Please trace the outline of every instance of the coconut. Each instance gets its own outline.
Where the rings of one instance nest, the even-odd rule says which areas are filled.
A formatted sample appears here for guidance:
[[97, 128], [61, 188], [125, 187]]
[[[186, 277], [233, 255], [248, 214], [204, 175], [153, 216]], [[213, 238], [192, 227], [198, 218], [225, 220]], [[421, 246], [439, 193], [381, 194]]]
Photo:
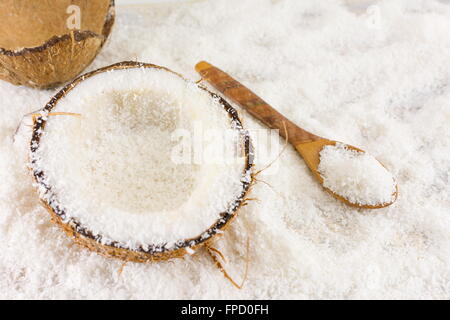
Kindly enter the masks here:
[[135, 62], [122, 62], [86, 74], [74, 80], [55, 95], [35, 118], [31, 142], [30, 166], [42, 202], [58, 225], [77, 243], [103, 255], [129, 261], [141, 262], [162, 260], [194, 253], [201, 246], [208, 245], [229, 226], [241, 206], [245, 204], [247, 194], [253, 182], [251, 141], [236, 112], [226, 101], [196, 83], [187, 80], [168, 69], [154, 65]]
[[111, 31], [114, 20], [114, 0], [99, 0], [93, 1], [75, 0], [42, 1], [36, 2], [24, 0], [5, 0], [0, 2], [0, 79], [5, 80], [17, 85], [24, 85], [39, 88], [51, 88], [71, 80], [85, 69], [94, 59], [103, 45]]

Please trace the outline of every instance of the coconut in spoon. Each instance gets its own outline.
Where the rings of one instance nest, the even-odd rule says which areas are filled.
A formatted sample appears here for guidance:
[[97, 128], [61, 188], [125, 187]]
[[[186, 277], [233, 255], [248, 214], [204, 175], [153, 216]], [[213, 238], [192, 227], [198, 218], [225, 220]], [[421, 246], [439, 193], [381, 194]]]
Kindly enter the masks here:
[[268, 127], [274, 129], [278, 129], [281, 136], [289, 141], [302, 157], [313, 174], [326, 190], [336, 198], [351, 206], [369, 209], [381, 208], [391, 205], [397, 198], [397, 186], [394, 179], [381, 163], [361, 149], [335, 141], [317, 136], [301, 128], [280, 113], [246, 87], [221, 70], [202, 60], [195, 67], [202, 77], [227, 97], [231, 99], [238, 104]]
[[395, 199], [396, 193], [396, 183], [394, 178], [391, 173], [372, 156], [365, 152], [355, 150], [342, 143], [337, 143], [334, 145], [327, 145], [321, 150], [318, 171], [323, 179], [323, 186], [346, 199], [350, 202], [365, 206], [376, 206], [382, 204], [392, 203]]

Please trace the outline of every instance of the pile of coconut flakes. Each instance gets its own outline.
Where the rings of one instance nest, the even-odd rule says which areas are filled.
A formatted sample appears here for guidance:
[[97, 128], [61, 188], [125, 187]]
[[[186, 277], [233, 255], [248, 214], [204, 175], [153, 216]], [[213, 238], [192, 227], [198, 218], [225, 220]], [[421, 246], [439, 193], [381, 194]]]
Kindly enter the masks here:
[[[238, 219], [216, 244], [228, 258], [227, 269], [239, 282], [245, 267], [247, 237], [250, 241], [248, 278], [242, 291], [235, 289], [214, 266], [209, 257], [201, 252], [183, 259], [153, 264], [128, 264], [120, 275], [121, 262], [107, 259], [78, 247], [49, 221], [49, 215], [39, 204], [27, 170], [28, 132], [24, 126], [13, 141], [13, 135], [23, 115], [43, 107], [55, 91], [40, 91], [0, 82], [0, 151], [0, 298], [158, 298], [167, 299], [180, 298], [450, 298], [450, 189], [449, 178], [450, 156], [450, 59], [450, 6], [437, 1], [400, 0], [396, 1], [377, 1], [373, 6], [350, 9], [351, 1], [241, 0], [216, 0], [154, 5], [146, 7], [119, 7], [117, 22], [111, 38], [89, 69], [93, 69], [123, 60], [138, 60], [166, 66], [194, 80], [199, 79], [192, 67], [200, 60], [207, 60], [233, 75], [302, 127], [322, 136], [355, 145], [369, 152], [383, 163], [396, 178], [399, 186], [399, 198], [393, 206], [375, 211], [364, 211], [351, 208], [339, 202], [323, 191], [294, 150], [289, 146], [272, 168], [258, 178], [266, 182], [254, 187], [252, 196], [259, 199], [240, 211]], [[254, 130], [264, 128], [245, 112], [241, 112], [246, 127]]]

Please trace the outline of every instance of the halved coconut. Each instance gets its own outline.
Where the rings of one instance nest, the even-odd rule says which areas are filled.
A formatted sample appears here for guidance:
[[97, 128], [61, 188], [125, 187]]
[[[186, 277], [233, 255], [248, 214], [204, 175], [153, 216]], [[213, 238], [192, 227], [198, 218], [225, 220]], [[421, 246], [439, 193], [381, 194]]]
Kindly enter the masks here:
[[76, 0], [40, 1], [18, 0], [2, 0], [0, 4], [0, 78], [14, 84], [40, 88], [50, 88], [66, 82], [72, 79], [86, 68], [93, 60], [106, 40], [111, 31], [114, 20], [114, 0], [98, 0], [94, 1]]
[[136, 62], [123, 62], [88, 73], [74, 80], [53, 97], [35, 121], [31, 143], [31, 169], [38, 186], [40, 198], [55, 220], [78, 243], [104, 255], [139, 262], [179, 257], [209, 242], [227, 227], [243, 203], [253, 181], [250, 138], [243, 128], [236, 112], [226, 101], [196, 84], [187, 80], [165, 68]]

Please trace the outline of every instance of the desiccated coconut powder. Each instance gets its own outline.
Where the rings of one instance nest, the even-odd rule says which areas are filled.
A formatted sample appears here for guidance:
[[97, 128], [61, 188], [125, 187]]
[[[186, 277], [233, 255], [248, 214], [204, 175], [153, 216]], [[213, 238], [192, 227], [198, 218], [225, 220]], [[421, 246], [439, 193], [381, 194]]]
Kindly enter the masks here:
[[[352, 208], [331, 197], [316, 180], [294, 149], [289, 146], [269, 170], [262, 172], [258, 179], [268, 183], [256, 183], [250, 197], [259, 199], [242, 208], [233, 223], [214, 244], [227, 258], [226, 269], [237, 282], [241, 279], [247, 257], [249, 262], [248, 277], [241, 291], [226, 281], [204, 252], [166, 262], [150, 264], [128, 263], [120, 274], [121, 261], [102, 257], [76, 245], [49, 220], [49, 214], [40, 206], [27, 168], [30, 133], [24, 130], [12, 140], [14, 133], [23, 115], [43, 107], [55, 93], [16, 86], [0, 81], [0, 270], [0, 298], [10, 299], [315, 299], [450, 299], [450, 174], [450, 131], [448, 127], [450, 120], [450, 6], [437, 1], [409, 0], [379, 0], [366, 12], [367, 1], [267, 0], [207, 0], [133, 8], [118, 7], [116, 24], [109, 41], [94, 61], [91, 70], [124, 60], [137, 60], [166, 66], [193, 80], [200, 79], [193, 66], [201, 60], [206, 60], [226, 71], [300, 126], [321, 136], [332, 137], [367, 150], [389, 168], [399, 184], [399, 197], [393, 205], [382, 209], [366, 211]], [[265, 129], [242, 110], [240, 114], [247, 129]], [[269, 145], [266, 141], [255, 139], [255, 152]], [[345, 4], [351, 2], [361, 7], [356, 13]], [[257, 171], [273, 160], [263, 163], [256, 159]], [[248, 254], [246, 248], [247, 237], [250, 243]], [[278, 167], [275, 175], [268, 173]]]
[[391, 173], [378, 161], [374, 157], [367, 153], [350, 149], [344, 144], [338, 143], [335, 145], [328, 145], [323, 148], [320, 153], [320, 160], [318, 170], [323, 179], [323, 185], [335, 193], [354, 203], [362, 205], [370, 205], [374, 206], [389, 203], [395, 198], [396, 186], [395, 180]]
[[[64, 222], [73, 219], [96, 235], [100, 236], [103, 244], [118, 242], [122, 248], [135, 249], [152, 245], [161, 245], [170, 250], [177, 242], [197, 237], [221, 218], [220, 214], [227, 211], [241, 192], [245, 161], [244, 157], [233, 158], [233, 153], [221, 152], [230, 144], [229, 150], [239, 140], [240, 128], [233, 129], [233, 121], [223, 106], [206, 91], [168, 71], [151, 68], [133, 68], [105, 72], [86, 79], [61, 98], [49, 114], [44, 117], [46, 124], [37, 149], [31, 153], [32, 167], [34, 171], [42, 172], [45, 177], [40, 186], [41, 198], [64, 211]], [[194, 153], [199, 147], [219, 156], [231, 158], [216, 162], [207, 162], [206, 151], [200, 153], [201, 161], [194, 162]], [[229, 133], [226, 139], [207, 139], [206, 128]], [[182, 158], [175, 150], [188, 154], [185, 162], [181, 162]], [[195, 143], [194, 134], [200, 135], [200, 143]], [[183, 143], [187, 148], [178, 147]]]

